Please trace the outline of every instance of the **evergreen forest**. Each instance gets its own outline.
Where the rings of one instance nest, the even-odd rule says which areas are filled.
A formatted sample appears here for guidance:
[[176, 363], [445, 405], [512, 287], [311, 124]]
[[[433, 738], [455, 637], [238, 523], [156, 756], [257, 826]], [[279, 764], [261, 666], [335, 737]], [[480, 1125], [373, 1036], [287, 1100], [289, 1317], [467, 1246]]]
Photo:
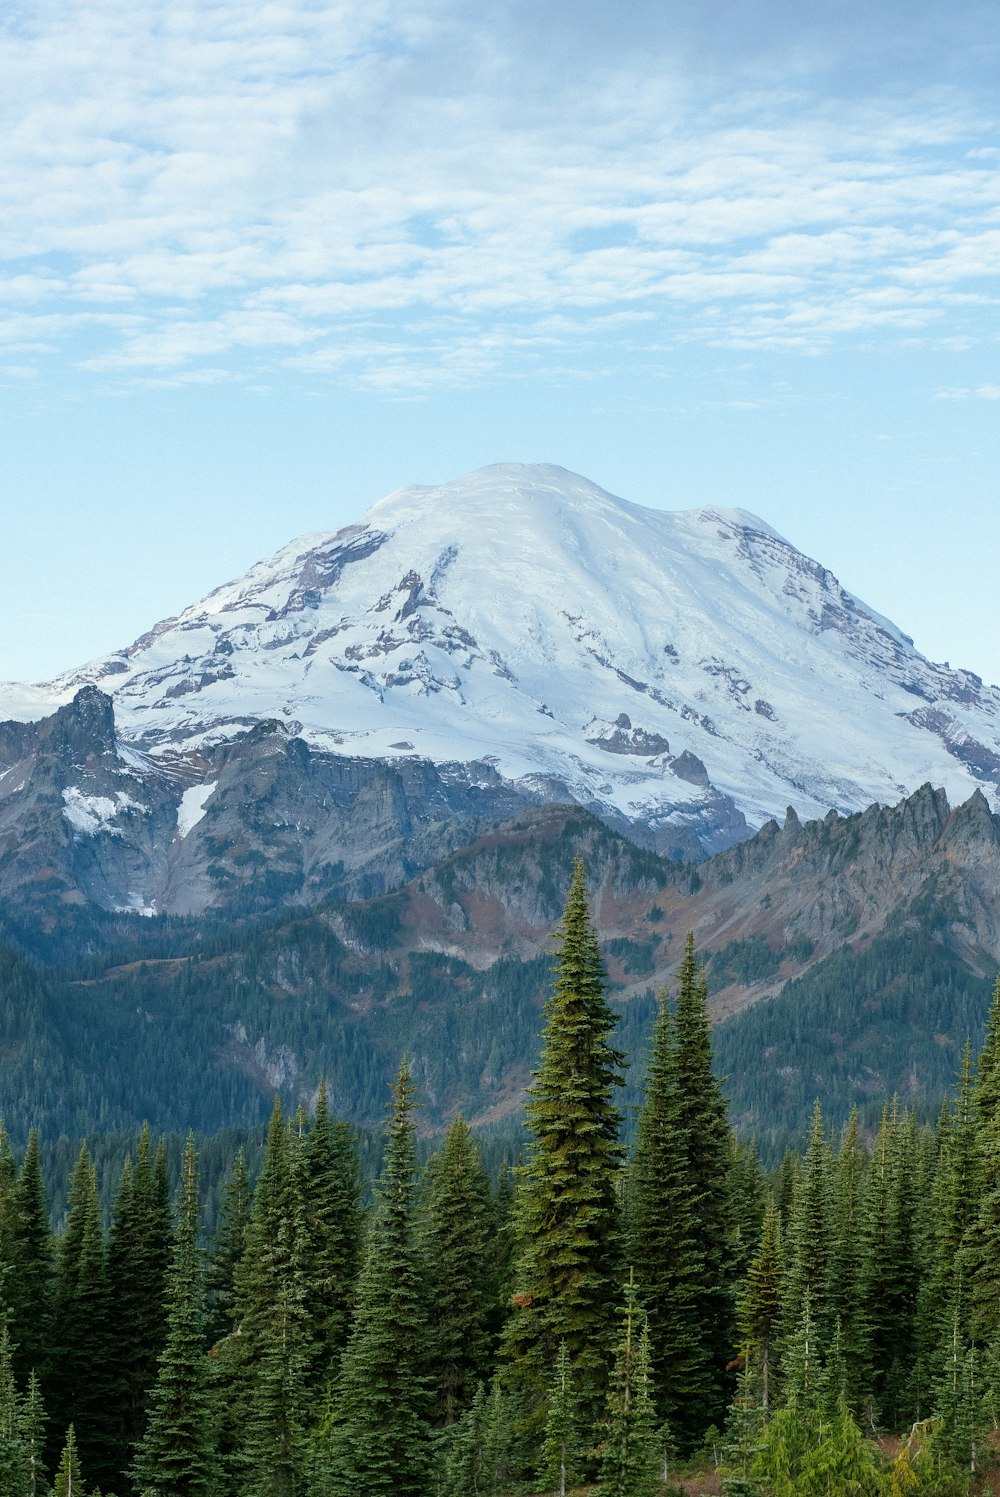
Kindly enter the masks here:
[[674, 992], [653, 1002], [633, 1116], [626, 1117], [626, 1059], [578, 860], [565, 906], [519, 1157], [485, 1146], [459, 1115], [432, 1139], [421, 1125], [422, 1098], [406, 1057], [401, 1059], [379, 1145], [336, 1116], [324, 1083], [309, 1114], [276, 1101], [267, 1129], [213, 1140], [157, 1138], [147, 1126], [127, 1147], [95, 1135], [72, 1162], [45, 1154], [34, 1129], [21, 1149], [0, 1133], [0, 1497], [568, 1497], [667, 1497], [704, 1492], [736, 1497], [956, 1496], [1000, 1489], [1000, 983], [977, 1052], [971, 1043], [934, 1122], [887, 1097], [877, 1114], [828, 1121], [818, 1101], [803, 1145], [766, 1169], [753, 1142], [736, 1137], [712, 1057], [706, 972], [689, 936]]

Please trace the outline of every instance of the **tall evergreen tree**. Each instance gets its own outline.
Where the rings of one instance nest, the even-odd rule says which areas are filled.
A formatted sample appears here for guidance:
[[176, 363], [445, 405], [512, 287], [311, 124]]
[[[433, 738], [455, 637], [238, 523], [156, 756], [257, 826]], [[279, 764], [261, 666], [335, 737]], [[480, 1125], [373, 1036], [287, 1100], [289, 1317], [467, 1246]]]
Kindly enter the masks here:
[[969, 1041], [965, 1043], [955, 1099], [943, 1103], [937, 1126], [935, 1167], [925, 1215], [924, 1248], [925, 1265], [918, 1296], [916, 1323], [917, 1353], [923, 1380], [933, 1384], [943, 1373], [955, 1319], [964, 1326], [968, 1318], [968, 1267], [964, 1249], [976, 1202], [976, 1123], [973, 1096], [973, 1060]]
[[695, 1218], [697, 1186], [688, 1172], [681, 1129], [677, 1086], [673, 1016], [662, 992], [652, 1034], [644, 1103], [639, 1116], [636, 1150], [632, 1170], [632, 1233], [629, 1252], [637, 1267], [640, 1291], [650, 1324], [653, 1375], [661, 1414], [671, 1422], [684, 1444], [693, 1445], [703, 1426], [703, 1405], [711, 1387], [712, 1376], [698, 1312], [700, 1269]]
[[830, 1151], [824, 1129], [819, 1101], [814, 1106], [812, 1123], [805, 1161], [797, 1182], [788, 1233], [787, 1264], [784, 1287], [784, 1315], [786, 1335], [792, 1335], [800, 1324], [805, 1303], [809, 1302], [814, 1333], [823, 1341], [828, 1341], [832, 1333], [831, 1280], [831, 1263], [833, 1252], [833, 1223]]
[[42, 1369], [51, 1330], [51, 1304], [53, 1284], [53, 1250], [48, 1221], [48, 1211], [41, 1171], [38, 1134], [32, 1130], [19, 1174], [9, 1193], [11, 1233], [9, 1272], [5, 1286], [13, 1351], [14, 1374], [20, 1384], [25, 1383], [31, 1371]]
[[475, 1142], [461, 1115], [450, 1126], [441, 1149], [428, 1163], [429, 1186], [422, 1245], [427, 1264], [429, 1291], [430, 1357], [428, 1371], [435, 1388], [438, 1418], [446, 1424], [452, 1424], [473, 1399], [477, 1386], [488, 1379], [491, 1345], [490, 1333], [497, 1293], [495, 1261], [492, 1249], [493, 1214], [488, 1180]]
[[215, 1470], [202, 1316], [202, 1264], [198, 1241], [200, 1209], [197, 1162], [193, 1137], [189, 1137], [183, 1163], [180, 1202], [167, 1289], [168, 1311], [164, 1346], [159, 1361], [157, 1379], [150, 1393], [148, 1423], [136, 1454], [133, 1475], [143, 1497], [214, 1497]]
[[322, 1488], [327, 1497], [424, 1497], [430, 1461], [427, 1381], [425, 1370], [427, 1333], [421, 1269], [415, 1240], [413, 1088], [408, 1066], [404, 1060], [395, 1085], [385, 1161], [359, 1285], [354, 1320], [337, 1379]]
[[832, 1190], [832, 1235], [830, 1269], [830, 1313], [838, 1338], [843, 1363], [845, 1395], [850, 1406], [856, 1410], [860, 1408], [866, 1391], [866, 1319], [861, 1278], [861, 1253], [860, 1249], [866, 1156], [861, 1142], [857, 1111], [853, 1109], [837, 1155]]
[[21, 1403], [14, 1378], [12, 1348], [9, 1332], [5, 1326], [0, 1337], [0, 1497], [22, 1497], [29, 1485], [29, 1458], [24, 1439]]
[[206, 1302], [205, 1325], [206, 1339], [211, 1347], [221, 1341], [232, 1329], [235, 1312], [235, 1283], [238, 1265], [244, 1253], [252, 1203], [252, 1196], [242, 1147], [237, 1150], [225, 1187], [213, 1248], [206, 1271]]
[[46, 1383], [54, 1430], [72, 1425], [82, 1464], [96, 1485], [112, 1485], [120, 1465], [117, 1410], [115, 1400], [116, 1383], [110, 1334], [109, 1293], [103, 1231], [99, 1207], [96, 1173], [84, 1143], [74, 1172], [66, 1230], [60, 1247], [54, 1299], [54, 1333]]
[[45, 1474], [44, 1458], [46, 1415], [38, 1376], [33, 1370], [29, 1376], [27, 1391], [24, 1399], [21, 1420], [22, 1435], [27, 1459], [27, 1478], [23, 1490], [23, 1497], [44, 1497], [48, 1490]]
[[320, 1085], [313, 1121], [304, 1142], [302, 1154], [302, 1188], [304, 1195], [304, 1239], [302, 1245], [302, 1271], [306, 1281], [310, 1348], [309, 1376], [314, 1381], [332, 1367], [346, 1345], [359, 1262], [361, 1227], [357, 1149], [352, 1131], [346, 1123], [333, 1121], [329, 1115], [326, 1082]]
[[744, 1353], [747, 1376], [744, 1395], [749, 1396], [750, 1390], [766, 1415], [772, 1401], [776, 1367], [776, 1344], [778, 1339], [783, 1301], [782, 1291], [784, 1260], [780, 1219], [776, 1205], [771, 1201], [766, 1210], [759, 1244], [748, 1271], [745, 1288], [738, 1307], [738, 1331]]
[[158, 1359], [164, 1343], [166, 1283], [171, 1251], [170, 1208], [164, 1158], [154, 1157], [149, 1124], [143, 1124], [133, 1166], [130, 1156], [124, 1161], [108, 1244], [108, 1279], [113, 1362], [117, 1377], [116, 1402], [120, 1419], [115, 1443], [125, 1465], [145, 1426], [148, 1393], [157, 1377]]
[[998, 978], [988, 1020], [986, 1039], [979, 1057], [974, 1095], [976, 1208], [967, 1232], [962, 1259], [970, 1299], [970, 1329], [980, 1344], [1000, 1343], [1000, 982]]
[[308, 1470], [306, 1381], [311, 1349], [304, 1262], [306, 1204], [303, 1180], [302, 1137], [289, 1132], [277, 1098], [269, 1126], [264, 1162], [255, 1192], [245, 1246], [235, 1277], [233, 1332], [220, 1343], [212, 1368], [219, 1409], [220, 1448], [227, 1489], [233, 1493], [278, 1497], [303, 1491]]
[[667, 1419], [683, 1450], [692, 1448], [710, 1423], [721, 1422], [727, 1401], [727, 1369], [735, 1339], [734, 1253], [730, 1188], [730, 1134], [720, 1086], [713, 1073], [705, 980], [695, 958], [693, 936], [689, 935], [679, 973], [676, 1013], [672, 1017], [663, 997], [654, 1027], [644, 1105], [640, 1115], [633, 1175], [633, 1227], [631, 1249], [643, 1303], [649, 1316], [654, 1382], [661, 1415]]
[[610, 1041], [617, 1018], [606, 1001], [604, 972], [587, 903], [584, 867], [577, 859], [560, 928], [554, 990], [546, 1005], [542, 1055], [528, 1094], [527, 1119], [531, 1140], [516, 1199], [518, 1258], [513, 1312], [505, 1330], [505, 1349], [511, 1361], [511, 1381], [534, 1402], [529, 1425], [536, 1437], [544, 1425], [548, 1369], [554, 1364], [560, 1341], [566, 1342], [585, 1422], [596, 1425], [605, 1393], [612, 1332], [613, 1291], [620, 1250], [615, 1186], [621, 1155], [618, 1139], [621, 1118], [612, 1098], [620, 1081], [623, 1058]]
[[915, 1125], [912, 1116], [900, 1117], [895, 1103], [891, 1111], [886, 1108], [870, 1165], [863, 1223], [861, 1282], [867, 1313], [867, 1349], [872, 1391], [885, 1421], [893, 1427], [913, 1419], [913, 1394], [908, 1381], [915, 1359], [917, 1276], [914, 1205], [916, 1192], [914, 1179]]

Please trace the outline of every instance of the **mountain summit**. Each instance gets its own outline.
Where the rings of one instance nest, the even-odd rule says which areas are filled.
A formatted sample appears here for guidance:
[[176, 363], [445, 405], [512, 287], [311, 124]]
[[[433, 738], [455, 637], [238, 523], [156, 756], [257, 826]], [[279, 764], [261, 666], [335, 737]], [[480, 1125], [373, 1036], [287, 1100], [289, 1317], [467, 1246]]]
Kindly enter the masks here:
[[398, 489], [342, 531], [303, 537], [113, 655], [40, 686], [0, 686], [0, 717], [30, 723], [70, 703], [82, 688], [95, 686], [112, 698], [119, 741], [140, 762], [188, 766], [181, 778], [209, 778], [208, 759], [265, 724], [320, 756], [388, 764], [418, 760], [446, 778], [460, 772], [467, 786], [498, 782], [528, 800], [573, 800], [653, 837], [691, 827], [706, 853], [732, 843], [791, 804], [802, 817], [895, 802], [929, 779], [957, 804], [981, 786], [994, 809], [1000, 805], [1000, 693], [969, 672], [931, 664], [900, 630], [844, 590], [833, 575], [752, 515], [739, 509], [653, 510], [627, 502], [558, 467], [500, 463], [439, 486]]

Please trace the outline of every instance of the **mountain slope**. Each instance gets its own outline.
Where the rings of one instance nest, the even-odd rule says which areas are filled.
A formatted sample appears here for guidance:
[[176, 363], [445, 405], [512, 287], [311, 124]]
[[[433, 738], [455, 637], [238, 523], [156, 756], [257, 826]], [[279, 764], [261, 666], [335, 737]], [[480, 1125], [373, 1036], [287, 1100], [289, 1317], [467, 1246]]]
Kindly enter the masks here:
[[208, 782], [212, 752], [265, 722], [320, 756], [392, 764], [415, 760], [458, 771], [471, 785], [493, 776], [520, 802], [574, 801], [664, 849], [676, 850], [685, 828], [708, 854], [733, 844], [791, 803], [802, 817], [895, 802], [929, 778], [959, 802], [980, 784], [993, 807], [1000, 803], [1000, 693], [970, 673], [928, 663], [899, 630], [843, 590], [834, 577], [752, 516], [738, 510], [655, 511], [630, 504], [559, 468], [498, 464], [441, 487], [400, 489], [343, 531], [301, 539], [111, 657], [41, 686], [0, 686], [0, 713], [25, 724], [65, 705], [88, 684], [112, 695], [120, 740], [191, 783]]
[[[389, 895], [241, 924], [230, 921], [130, 921], [118, 951], [68, 964], [40, 976], [22, 961], [0, 961], [0, 996], [7, 1002], [12, 1042], [0, 1078], [0, 1114], [19, 1133], [29, 1118], [50, 1133], [124, 1124], [141, 1113], [163, 1128], [212, 1127], [260, 1120], [277, 1089], [294, 1105], [326, 1074], [336, 1108], [360, 1122], [377, 1123], [400, 1053], [406, 1051], [421, 1085], [423, 1126], [436, 1127], [460, 1108], [477, 1122], [515, 1121], [538, 1047], [541, 1007], [551, 980], [551, 933], [562, 908], [574, 856], [584, 856], [614, 1003], [621, 1007], [620, 1043], [641, 1064], [658, 985], [670, 987], [689, 927], [706, 962], [719, 1058], [740, 1123], [779, 1149], [819, 1094], [835, 1122], [848, 1107], [893, 1091], [932, 1107], [952, 1078], [966, 1033], [978, 1034], [1000, 953], [1000, 821], [977, 795], [955, 810], [928, 786], [898, 807], [803, 824], [794, 816], [694, 869], [638, 848], [581, 809], [541, 806], [491, 829]], [[37, 1096], [37, 1075], [61, 1078]]]

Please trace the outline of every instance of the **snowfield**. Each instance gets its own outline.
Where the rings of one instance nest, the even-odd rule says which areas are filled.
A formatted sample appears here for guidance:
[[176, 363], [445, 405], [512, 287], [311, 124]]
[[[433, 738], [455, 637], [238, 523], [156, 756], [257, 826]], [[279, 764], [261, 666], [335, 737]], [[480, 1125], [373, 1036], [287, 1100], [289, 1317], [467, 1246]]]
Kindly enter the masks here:
[[[729, 796], [753, 828], [791, 804], [802, 817], [897, 801], [928, 779], [958, 805], [979, 785], [996, 810], [1000, 775], [1000, 693], [972, 674], [928, 662], [901, 631], [848, 593], [825, 568], [801, 554], [765, 523], [740, 509], [653, 510], [628, 503], [557, 467], [502, 464], [437, 487], [405, 487], [377, 503], [355, 526], [298, 540], [116, 654], [39, 686], [0, 685], [0, 718], [38, 720], [90, 683], [113, 696], [118, 734], [142, 756], [187, 753], [271, 719], [330, 753], [373, 758], [425, 757], [440, 765], [488, 761], [502, 776], [650, 823], [696, 817], [710, 796]], [[122, 807], [93, 805], [67, 798], [65, 815], [81, 833], [111, 823]], [[198, 823], [214, 785], [186, 790], [178, 815], [178, 838]]]

